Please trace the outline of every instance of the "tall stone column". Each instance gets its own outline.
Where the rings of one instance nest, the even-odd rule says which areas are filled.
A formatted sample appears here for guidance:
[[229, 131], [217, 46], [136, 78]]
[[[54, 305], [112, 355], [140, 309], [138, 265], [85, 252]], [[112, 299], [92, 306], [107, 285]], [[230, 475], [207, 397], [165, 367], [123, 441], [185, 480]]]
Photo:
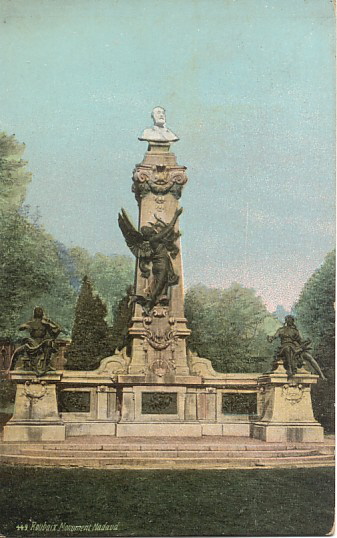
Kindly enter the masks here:
[[[186, 351], [186, 337], [190, 334], [184, 315], [184, 289], [181, 244], [179, 237], [179, 224], [176, 212], [179, 208], [179, 202], [183, 187], [187, 183], [186, 167], [178, 165], [175, 155], [170, 150], [171, 142], [178, 140], [166, 127], [163, 121], [156, 122], [155, 111], [163, 111], [157, 107], [153, 113], [155, 125], [153, 129], [146, 129], [140, 139], [148, 141], [148, 148], [141, 163], [137, 164], [133, 172], [133, 189], [139, 208], [138, 232], [143, 240], [148, 238], [147, 233], [152, 238], [146, 243], [141, 243], [138, 252], [135, 274], [135, 303], [132, 321], [129, 333], [132, 338], [132, 351], [128, 374], [145, 376], [147, 382], [174, 382], [177, 376], [189, 375]], [[154, 243], [152, 237], [161, 235], [165, 236], [161, 242]], [[121, 228], [130, 247], [130, 240], [122, 223]], [[153, 291], [158, 287], [158, 281], [165, 281], [157, 294]], [[147, 256], [142, 256], [145, 244], [149, 250]], [[146, 276], [142, 264], [148, 269]]]

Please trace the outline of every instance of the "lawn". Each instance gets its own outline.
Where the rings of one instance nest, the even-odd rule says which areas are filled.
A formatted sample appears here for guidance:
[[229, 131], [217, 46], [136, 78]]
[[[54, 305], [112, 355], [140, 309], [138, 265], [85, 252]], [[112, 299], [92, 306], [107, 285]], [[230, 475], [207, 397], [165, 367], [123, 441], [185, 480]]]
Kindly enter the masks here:
[[244, 536], [275, 535], [305, 536], [324, 535], [332, 528], [334, 513], [334, 470], [330, 468], [267, 470], [169, 471], [130, 471], [75, 469], [55, 469], [0, 466], [0, 532], [7, 536], [52, 536], [179, 536], [240, 535]]

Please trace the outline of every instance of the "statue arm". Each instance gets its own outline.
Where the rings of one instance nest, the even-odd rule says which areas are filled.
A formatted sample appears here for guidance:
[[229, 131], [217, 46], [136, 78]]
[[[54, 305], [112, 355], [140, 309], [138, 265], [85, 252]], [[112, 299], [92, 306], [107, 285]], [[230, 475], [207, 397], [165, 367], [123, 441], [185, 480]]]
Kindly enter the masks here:
[[50, 334], [55, 338], [60, 334], [61, 330], [62, 330], [60, 326], [51, 320], [49, 319], [44, 319], [43, 321], [44, 325], [46, 325]]
[[280, 329], [279, 328], [273, 336], [267, 336], [268, 343], [269, 341], [270, 343], [274, 341], [275, 339], [279, 337], [280, 333]]

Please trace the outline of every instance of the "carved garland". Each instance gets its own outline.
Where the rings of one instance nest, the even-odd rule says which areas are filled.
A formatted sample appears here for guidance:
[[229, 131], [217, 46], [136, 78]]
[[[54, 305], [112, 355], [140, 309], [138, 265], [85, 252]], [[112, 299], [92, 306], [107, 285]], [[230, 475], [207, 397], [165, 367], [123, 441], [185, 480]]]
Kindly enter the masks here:
[[165, 166], [154, 166], [150, 167], [136, 167], [133, 172], [133, 181], [132, 192], [134, 192], [138, 201], [149, 193], [151, 192], [157, 195], [164, 195], [169, 192], [177, 199], [179, 199], [181, 195], [183, 185], [187, 182], [187, 177], [185, 171], [185, 167], [169, 169]]
[[24, 385], [24, 394], [29, 398], [35, 401], [44, 397], [46, 393], [47, 388], [46, 386], [46, 382], [37, 380], [33, 380], [29, 381], [26, 381]]
[[143, 324], [145, 331], [144, 337], [151, 346], [155, 349], [160, 351], [165, 349], [169, 347], [169, 345], [175, 343], [178, 337], [177, 336], [176, 322], [175, 318], [169, 318], [169, 323], [170, 327], [162, 334], [158, 333], [154, 333], [150, 328], [152, 321], [152, 317], [143, 317]]

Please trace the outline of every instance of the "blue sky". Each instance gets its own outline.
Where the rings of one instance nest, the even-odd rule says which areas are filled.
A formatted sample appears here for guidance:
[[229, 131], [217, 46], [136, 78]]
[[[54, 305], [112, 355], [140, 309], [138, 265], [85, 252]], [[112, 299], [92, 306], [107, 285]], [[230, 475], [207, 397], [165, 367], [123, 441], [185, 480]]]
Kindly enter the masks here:
[[34, 176], [28, 191], [27, 203], [39, 207], [42, 222], [47, 230], [67, 245], [78, 245], [95, 252], [127, 254], [127, 249], [117, 224], [117, 211], [124, 206], [136, 221], [137, 205], [131, 193], [131, 176], [134, 164], [141, 161], [147, 145], [137, 140], [141, 131], [151, 124], [150, 112], [159, 103], [167, 109], [167, 124], [181, 139], [174, 147], [179, 163], [187, 166], [189, 179], [181, 200], [184, 210], [181, 222], [186, 286], [201, 282], [211, 286], [226, 287], [235, 280], [255, 289], [271, 310], [278, 304], [291, 307], [305, 282], [334, 246], [334, 136], [335, 113], [334, 92], [334, 9], [331, 0], [51, 0], [1, 0], [0, 7], [2, 27], [0, 34], [2, 80], [0, 129], [27, 143], [25, 157]]

